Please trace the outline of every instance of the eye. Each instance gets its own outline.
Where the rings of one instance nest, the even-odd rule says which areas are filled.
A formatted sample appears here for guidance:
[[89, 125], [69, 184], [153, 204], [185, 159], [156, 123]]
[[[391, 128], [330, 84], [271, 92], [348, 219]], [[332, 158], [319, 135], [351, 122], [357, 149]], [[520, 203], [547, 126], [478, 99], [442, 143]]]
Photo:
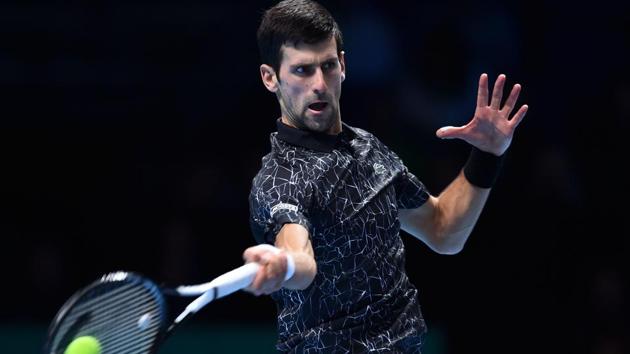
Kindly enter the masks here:
[[299, 66], [296, 66], [293, 70], [294, 73], [300, 75], [308, 75], [312, 73], [313, 69], [313, 68], [307, 65], [303, 65]]
[[335, 61], [331, 61], [324, 63], [322, 66], [322, 70], [327, 71], [335, 69], [337, 65], [337, 62]]

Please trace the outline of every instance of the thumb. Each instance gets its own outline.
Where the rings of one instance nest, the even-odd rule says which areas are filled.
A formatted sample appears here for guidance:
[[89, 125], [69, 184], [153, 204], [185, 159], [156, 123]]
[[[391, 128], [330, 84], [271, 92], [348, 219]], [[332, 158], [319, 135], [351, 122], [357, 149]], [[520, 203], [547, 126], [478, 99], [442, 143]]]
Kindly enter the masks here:
[[436, 131], [436, 135], [438, 138], [445, 139], [450, 139], [457, 138], [459, 134], [458, 133], [462, 129], [451, 126], [446, 126], [441, 128]]

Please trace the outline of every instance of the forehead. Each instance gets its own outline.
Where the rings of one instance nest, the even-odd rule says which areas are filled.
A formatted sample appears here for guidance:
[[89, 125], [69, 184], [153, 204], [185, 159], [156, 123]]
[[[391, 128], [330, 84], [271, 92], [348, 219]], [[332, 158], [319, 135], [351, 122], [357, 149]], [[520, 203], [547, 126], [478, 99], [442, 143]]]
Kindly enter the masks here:
[[310, 44], [301, 42], [294, 45], [285, 43], [281, 48], [282, 58], [281, 65], [285, 63], [289, 65], [293, 65], [299, 63], [310, 63], [323, 61], [331, 59], [337, 58], [337, 51], [336, 40], [332, 37], [328, 39], [314, 44]]

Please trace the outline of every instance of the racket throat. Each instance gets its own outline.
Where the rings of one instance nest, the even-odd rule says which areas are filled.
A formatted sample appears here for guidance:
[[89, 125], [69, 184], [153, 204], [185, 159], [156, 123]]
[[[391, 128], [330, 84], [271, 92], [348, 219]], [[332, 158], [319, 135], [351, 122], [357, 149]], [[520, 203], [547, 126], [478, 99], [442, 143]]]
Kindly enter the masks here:
[[180, 323], [191, 314], [196, 313], [206, 305], [214, 300], [218, 297], [218, 287], [213, 287], [200, 296], [188, 305], [185, 309], [180, 315], [176, 317], [173, 323], [169, 328], [170, 330]]

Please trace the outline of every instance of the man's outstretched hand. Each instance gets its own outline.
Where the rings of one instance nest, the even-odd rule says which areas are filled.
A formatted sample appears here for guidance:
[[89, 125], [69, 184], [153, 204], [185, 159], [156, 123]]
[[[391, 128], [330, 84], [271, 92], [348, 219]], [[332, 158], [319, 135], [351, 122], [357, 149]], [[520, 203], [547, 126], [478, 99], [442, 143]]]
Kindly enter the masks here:
[[436, 134], [439, 138], [448, 139], [461, 139], [483, 151], [491, 153], [500, 157], [510, 146], [515, 129], [524, 117], [528, 109], [527, 105], [522, 105], [510, 120], [510, 117], [522, 88], [518, 83], [514, 85], [509, 96], [502, 107], [500, 107], [506, 78], [503, 74], [499, 75], [495, 83], [490, 102], [488, 88], [488, 77], [485, 73], [480, 76], [477, 100], [477, 105], [474, 116], [468, 124], [458, 127], [446, 126], [437, 130]]

